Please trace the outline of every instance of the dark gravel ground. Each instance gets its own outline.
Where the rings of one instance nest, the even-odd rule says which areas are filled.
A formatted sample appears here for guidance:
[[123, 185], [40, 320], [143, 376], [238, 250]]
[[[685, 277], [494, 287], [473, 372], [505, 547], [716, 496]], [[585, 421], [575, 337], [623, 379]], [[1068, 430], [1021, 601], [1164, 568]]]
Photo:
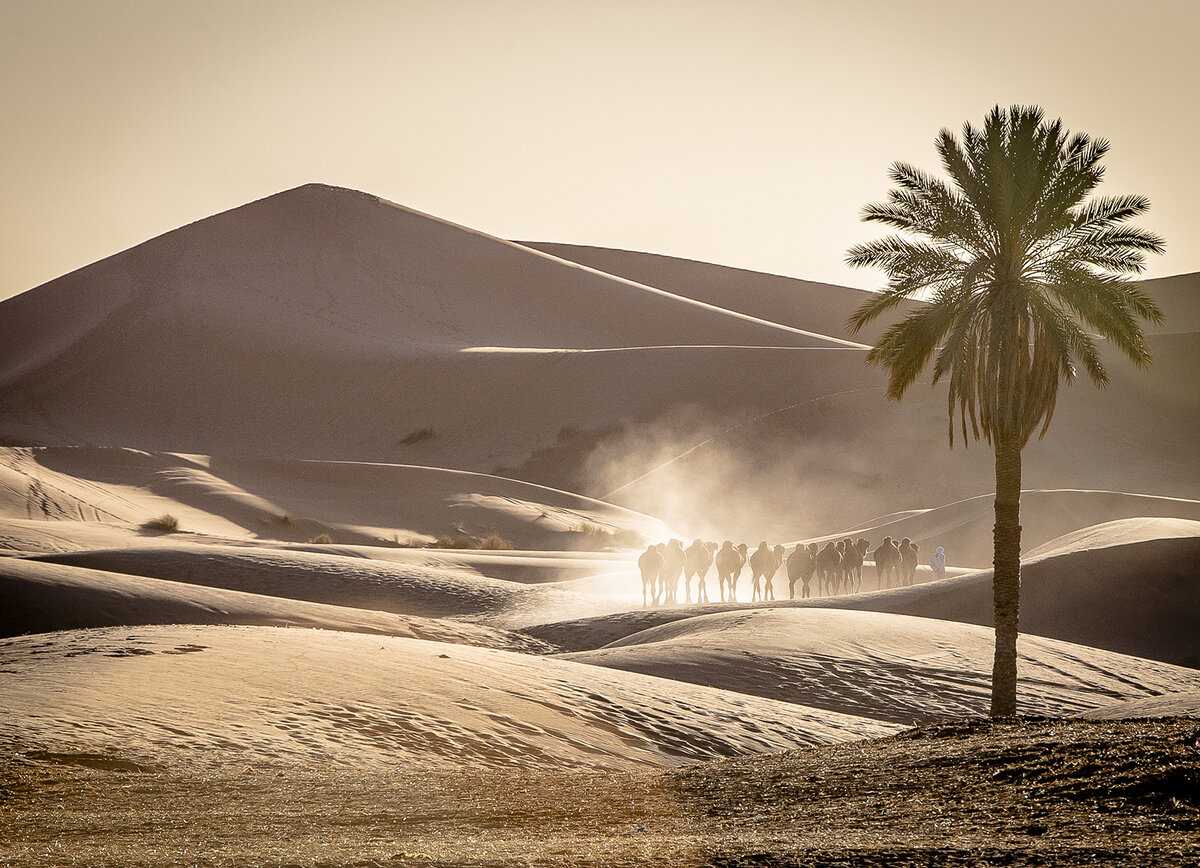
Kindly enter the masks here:
[[673, 771], [615, 775], [520, 771], [471, 771], [450, 775], [404, 770], [366, 772], [344, 768], [229, 766], [223, 771], [159, 767], [152, 757], [77, 754], [30, 745], [8, 745], [0, 759], [0, 866], [401, 866], [498, 865], [829, 866], [1200, 866], [1200, 719], [1172, 718], [1128, 721], [1031, 720], [958, 722], [927, 726], [884, 739], [706, 764]]

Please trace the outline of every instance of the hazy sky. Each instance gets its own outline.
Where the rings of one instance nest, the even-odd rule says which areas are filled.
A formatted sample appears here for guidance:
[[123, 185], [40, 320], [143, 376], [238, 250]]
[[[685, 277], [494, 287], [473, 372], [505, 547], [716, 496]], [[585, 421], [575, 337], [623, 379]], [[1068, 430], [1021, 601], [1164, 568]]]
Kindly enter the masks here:
[[860, 207], [885, 195], [887, 165], [899, 158], [937, 169], [932, 143], [939, 128], [980, 121], [992, 104], [1037, 103], [1072, 128], [1111, 139], [1105, 193], [1145, 193], [1153, 204], [1142, 224], [1167, 236], [1169, 253], [1152, 264], [1152, 276], [1200, 270], [1200, 224], [1190, 210], [1200, 199], [1197, 170], [1200, 1], [1040, 0], [1033, 2], [767, 2], [506, 0], [403, 2], [268, 0], [0, 0], [0, 115], [3, 125], [0, 297], [9, 296], [185, 223], [312, 180], [353, 187], [495, 235], [646, 250], [861, 287], [877, 286], [877, 273], [848, 271], [841, 263], [847, 246], [882, 232], [857, 221]]

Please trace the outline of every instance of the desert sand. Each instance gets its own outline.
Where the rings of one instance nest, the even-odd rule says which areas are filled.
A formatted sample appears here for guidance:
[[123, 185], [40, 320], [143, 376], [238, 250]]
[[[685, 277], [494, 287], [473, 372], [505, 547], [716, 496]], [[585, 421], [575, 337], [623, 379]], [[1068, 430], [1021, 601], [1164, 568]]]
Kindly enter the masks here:
[[[1000, 864], [1072, 864], [1086, 851], [1121, 862], [1136, 849], [1145, 864], [1187, 864], [1200, 803], [1154, 769], [1183, 765], [1200, 699], [1200, 469], [1193, 455], [1200, 422], [1200, 274], [1146, 282], [1169, 319], [1148, 336], [1157, 362], [1146, 372], [1113, 363], [1110, 389], [1068, 388], [1048, 438], [1028, 447], [1025, 462], [1020, 710], [1046, 720], [988, 724], [992, 459], [987, 448], [947, 449], [943, 390], [920, 388], [900, 405], [884, 403], [880, 373], [863, 365], [865, 346], [842, 328], [863, 292], [649, 254], [499, 239], [351, 190], [311, 184], [198, 221], [0, 303], [0, 831], [0, 860], [15, 864], [176, 864], [209, 853], [216, 864], [745, 864], [756, 853], [810, 852], [792, 864], [972, 864], [972, 852]], [[915, 586], [884, 588], [869, 559], [859, 594], [644, 609], [636, 558], [648, 543], [695, 539], [793, 545], [849, 537], [912, 539], [921, 547]], [[1040, 775], [1123, 792], [1119, 806], [1085, 803], [1016, 773], [1062, 750]], [[955, 790], [984, 773], [989, 808], [966, 814]], [[1133, 765], [1088, 767], [1082, 758], [1119, 742]], [[938, 544], [948, 551], [948, 578], [932, 583], [927, 558]], [[912, 798], [888, 788], [888, 764], [904, 770]], [[831, 823], [838, 798], [846, 807], [846, 830]], [[147, 524], [169, 514], [174, 533]]]

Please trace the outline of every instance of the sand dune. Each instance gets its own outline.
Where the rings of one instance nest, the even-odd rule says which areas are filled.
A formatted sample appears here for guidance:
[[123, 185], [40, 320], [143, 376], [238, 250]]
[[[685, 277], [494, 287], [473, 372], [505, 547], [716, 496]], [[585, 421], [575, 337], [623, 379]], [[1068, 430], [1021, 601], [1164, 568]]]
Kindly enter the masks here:
[[[776, 608], [693, 617], [640, 632], [597, 650], [564, 655], [564, 659], [655, 675], [909, 725], [950, 717], [987, 714], [994, 638], [990, 630], [974, 626], [898, 615], [825, 609]], [[1070, 715], [1117, 701], [1200, 687], [1200, 672], [1028, 635], [1020, 640], [1018, 701], [1023, 714], [1059, 716]]]
[[[454, 444], [471, 426], [452, 406], [469, 383], [480, 396], [500, 387], [507, 402], [537, 409], [519, 436], [552, 438], [561, 427], [591, 420], [547, 417], [554, 409], [544, 398], [565, 390], [553, 364], [531, 379], [526, 363], [455, 356], [460, 349], [477, 346], [590, 347], [689, 344], [845, 346], [845, 338], [808, 335], [800, 326], [774, 324], [643, 286], [433, 218], [354, 191], [309, 184], [186, 226], [0, 304], [0, 392], [4, 393], [3, 442], [131, 446], [160, 451], [397, 461], [398, 456], [469, 455], [476, 470], [496, 444]], [[421, 450], [405, 449], [398, 441], [430, 426], [442, 436]], [[542, 443], [509, 441], [504, 452], [529, 451]], [[109, 398], [99, 406], [89, 399], [98, 393]], [[87, 312], [59, 318], [65, 308]]]
[[141, 627], [47, 634], [0, 641], [0, 666], [6, 682], [6, 702], [0, 714], [0, 738], [6, 743], [99, 752], [120, 743], [123, 756], [144, 756], [164, 765], [353, 764], [359, 768], [440, 769], [493, 766], [610, 769], [681, 765], [716, 757], [843, 741], [891, 732], [895, 727], [854, 717], [586, 665], [495, 650], [409, 639], [321, 631], [244, 627]]
[[544, 654], [549, 648], [524, 636], [478, 625], [309, 602], [55, 564], [10, 558], [0, 560], [0, 597], [5, 601], [0, 613], [0, 635], [7, 636], [95, 627], [165, 624], [252, 625], [301, 627], [398, 636]]
[[1119, 719], [1165, 717], [1187, 717], [1200, 718], [1200, 691], [1170, 693], [1159, 696], [1142, 698], [1100, 707], [1084, 713], [1082, 717], [1093, 719]]
[[492, 579], [471, 570], [388, 562], [365, 558], [308, 551], [211, 545], [167, 545], [120, 549], [72, 552], [38, 556], [39, 561], [131, 575], [140, 575], [193, 585], [210, 586], [270, 596], [432, 618], [468, 618], [505, 626], [527, 624], [556, 613], [613, 611], [614, 604], [549, 587]]
[[493, 534], [524, 548], [600, 547], [617, 537], [662, 536], [666, 526], [650, 517], [574, 494], [489, 475], [423, 467], [360, 463], [216, 458], [200, 455], [157, 454], [128, 449], [54, 448], [0, 448], [0, 516], [139, 523], [166, 512], [176, 516], [185, 530], [219, 537], [303, 541], [325, 534], [342, 544], [426, 544], [440, 537], [461, 536], [460, 530], [481, 539]]

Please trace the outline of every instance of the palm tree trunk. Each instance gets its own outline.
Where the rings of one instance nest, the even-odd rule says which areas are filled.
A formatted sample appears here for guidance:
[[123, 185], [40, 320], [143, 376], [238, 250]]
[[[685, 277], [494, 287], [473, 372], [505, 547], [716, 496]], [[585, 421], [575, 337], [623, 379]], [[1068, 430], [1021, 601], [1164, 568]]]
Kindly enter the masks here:
[[995, 639], [991, 708], [991, 717], [1007, 717], [1016, 715], [1016, 643], [1018, 632], [1020, 586], [1020, 552], [1021, 530], [1019, 519], [1021, 483], [1021, 446], [1006, 438], [995, 441], [995, 477], [996, 481], [994, 539], [993, 584]]

